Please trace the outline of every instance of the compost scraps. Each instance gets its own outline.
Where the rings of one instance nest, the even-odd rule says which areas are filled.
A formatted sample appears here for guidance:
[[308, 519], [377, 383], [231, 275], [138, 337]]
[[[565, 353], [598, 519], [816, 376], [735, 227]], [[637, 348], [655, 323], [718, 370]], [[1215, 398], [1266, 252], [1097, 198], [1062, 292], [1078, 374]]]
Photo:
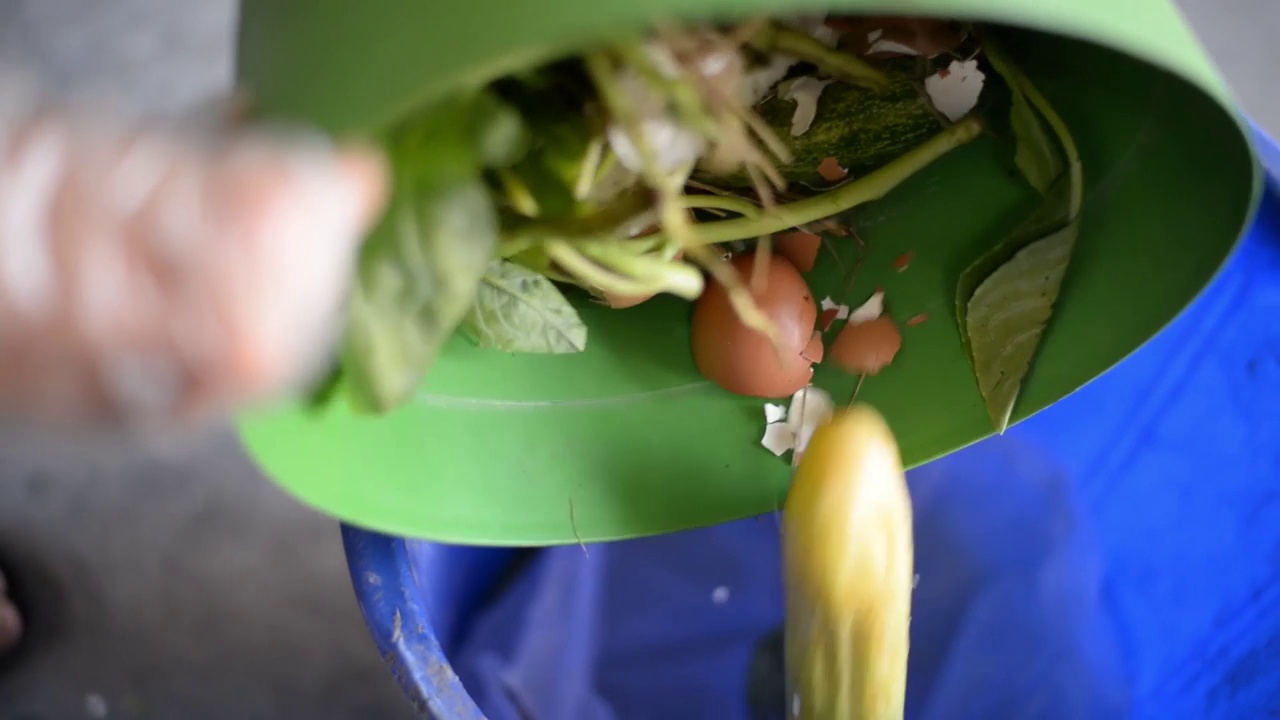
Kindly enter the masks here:
[[[851, 243], [849, 211], [884, 196], [923, 168], [994, 127], [1011, 127], [1011, 156], [1044, 201], [1024, 224], [966, 269], [957, 286], [956, 309], [965, 348], [995, 426], [1004, 429], [1053, 307], [1076, 235], [1081, 191], [1081, 165], [1068, 129], [1047, 100], [982, 26], [942, 20], [831, 17], [656, 28], [645, 38], [606, 44], [517, 73], [461, 89], [406, 118], [384, 136], [395, 179], [391, 207], [363, 248], [342, 353], [316, 402], [342, 394], [360, 411], [380, 415], [409, 400], [450, 337], [459, 332], [493, 352], [559, 354], [584, 352], [592, 340], [580, 310], [592, 300], [624, 313], [662, 293], [693, 301], [690, 348], [699, 371], [729, 392], [761, 398], [790, 398], [811, 384], [814, 364], [824, 358], [858, 376], [885, 372], [899, 352], [910, 352], [894, 319], [881, 306], [871, 318], [827, 298], [820, 309], [804, 275], [827, 260], [823, 243]], [[822, 333], [841, 321], [844, 325], [825, 349]], [[898, 259], [899, 272], [912, 262], [910, 253]]]

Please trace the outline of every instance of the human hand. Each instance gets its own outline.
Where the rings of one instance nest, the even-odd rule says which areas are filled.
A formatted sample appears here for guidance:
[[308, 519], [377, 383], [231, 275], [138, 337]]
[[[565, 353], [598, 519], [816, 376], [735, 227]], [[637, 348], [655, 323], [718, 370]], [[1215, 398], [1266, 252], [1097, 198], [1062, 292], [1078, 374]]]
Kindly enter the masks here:
[[360, 240], [383, 206], [386, 182], [380, 154], [362, 147], [337, 147], [303, 130], [150, 128], [52, 109], [30, 92], [0, 85], [0, 405], [0, 415], [73, 426], [171, 427], [202, 422], [300, 387], [320, 371], [341, 328], [343, 304]]

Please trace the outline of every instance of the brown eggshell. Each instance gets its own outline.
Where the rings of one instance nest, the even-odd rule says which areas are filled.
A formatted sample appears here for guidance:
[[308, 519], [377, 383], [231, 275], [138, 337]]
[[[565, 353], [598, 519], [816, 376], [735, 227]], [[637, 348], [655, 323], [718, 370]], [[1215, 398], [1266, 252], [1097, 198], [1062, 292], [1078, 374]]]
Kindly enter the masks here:
[[899, 51], [885, 50], [870, 51], [876, 42], [870, 40], [871, 33], [880, 32], [876, 39], [891, 42], [914, 50], [918, 55], [929, 58], [958, 49], [965, 39], [965, 33], [954, 23], [943, 20], [909, 17], [881, 16], [864, 16], [853, 18], [834, 18], [827, 21], [827, 25], [844, 34], [840, 45], [847, 45], [857, 54], [878, 59], [882, 59], [907, 55]]
[[902, 340], [901, 334], [890, 316], [882, 316], [876, 319], [862, 323], [846, 325], [837, 336], [830, 349], [831, 359], [840, 367], [850, 373], [861, 375], [874, 375], [891, 363], [901, 348]]
[[847, 177], [849, 171], [840, 165], [838, 159], [834, 157], [825, 157], [817, 167], [817, 171], [822, 178], [829, 182], [837, 182]]
[[[734, 311], [725, 288], [718, 283], [710, 283], [694, 307], [691, 331], [691, 343], [695, 364], [703, 376], [734, 394], [765, 398], [789, 397], [808, 384], [812, 376], [811, 363], [801, 355], [812, 341], [818, 311], [811, 292], [797, 269], [786, 259], [772, 255], [762, 284], [752, 290], [756, 302], [775, 327], [782, 345], [781, 354], [766, 336], [743, 325]], [[751, 275], [756, 254], [745, 253], [733, 258], [731, 264], [745, 283]]]
[[820, 330], [815, 330], [810, 341], [801, 354], [804, 358], [812, 363], [817, 364], [822, 362], [825, 352], [825, 348], [822, 341], [822, 334]]
[[773, 249], [775, 253], [787, 259], [801, 272], [808, 272], [813, 269], [822, 243], [821, 237], [816, 234], [801, 230], [796, 230], [776, 234], [773, 239]]
[[831, 328], [838, 318], [839, 312], [839, 308], [830, 308], [821, 312], [819, 316], [818, 327], [820, 331], [825, 332]]

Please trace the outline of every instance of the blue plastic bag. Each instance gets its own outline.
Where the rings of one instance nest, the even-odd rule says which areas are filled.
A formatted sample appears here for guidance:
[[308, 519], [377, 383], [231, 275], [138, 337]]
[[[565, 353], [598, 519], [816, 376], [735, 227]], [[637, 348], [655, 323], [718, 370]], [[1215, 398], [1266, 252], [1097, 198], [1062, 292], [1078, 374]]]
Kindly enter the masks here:
[[[748, 671], [756, 646], [782, 621], [777, 519], [768, 516], [682, 534], [588, 548], [559, 548], [543, 552], [491, 609], [479, 618], [453, 664], [490, 720], [612, 720], [616, 718], [748, 718]], [[1127, 687], [1112, 624], [1102, 605], [1099, 555], [1073, 501], [1071, 484], [1050, 460], [1024, 442], [1006, 438], [977, 446], [913, 473], [910, 478], [916, 513], [918, 582], [913, 615], [908, 717], [924, 720], [1026, 718], [1103, 720], [1127, 715]], [[782, 717], [782, 697], [775, 698], [777, 717]]]

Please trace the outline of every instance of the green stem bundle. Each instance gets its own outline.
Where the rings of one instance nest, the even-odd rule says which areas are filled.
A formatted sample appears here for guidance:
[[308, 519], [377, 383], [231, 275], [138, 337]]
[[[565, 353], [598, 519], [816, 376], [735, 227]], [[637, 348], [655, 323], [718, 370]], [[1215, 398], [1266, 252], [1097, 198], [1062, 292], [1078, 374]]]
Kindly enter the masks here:
[[977, 116], [970, 116], [945, 129], [939, 134], [891, 162], [861, 178], [853, 180], [820, 195], [776, 206], [768, 212], [757, 217], [746, 217], [701, 223], [696, 226], [699, 244], [713, 244], [751, 239], [787, 230], [837, 215], [859, 205], [879, 199], [916, 173], [952, 150], [977, 138], [983, 129], [982, 121]]

